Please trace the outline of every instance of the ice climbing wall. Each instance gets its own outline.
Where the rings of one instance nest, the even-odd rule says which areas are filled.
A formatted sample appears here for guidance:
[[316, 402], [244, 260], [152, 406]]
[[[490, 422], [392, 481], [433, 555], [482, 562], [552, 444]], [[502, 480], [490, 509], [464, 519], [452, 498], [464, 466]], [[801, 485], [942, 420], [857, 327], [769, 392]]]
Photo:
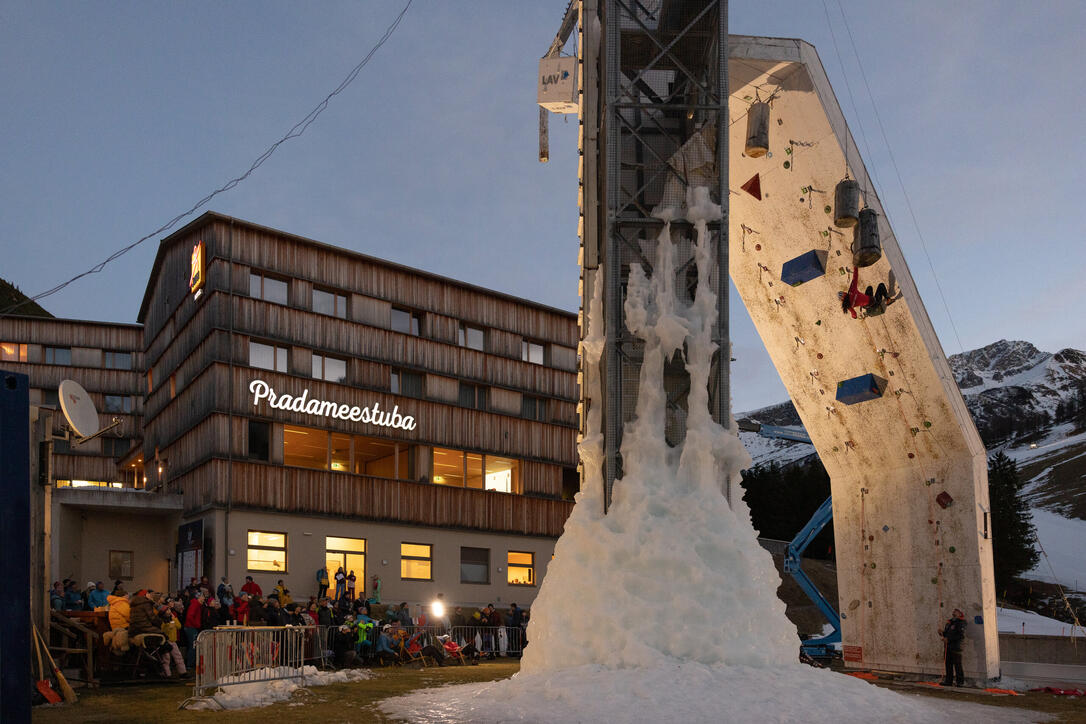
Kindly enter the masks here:
[[[932, 674], [943, 671], [943, 649], [937, 631], [955, 606], [964, 609], [969, 623], [964, 661], [967, 677], [989, 678], [999, 674], [985, 451], [968, 413], [894, 235], [853, 142], [815, 49], [802, 41], [732, 36], [730, 50], [730, 274], [831, 478], [844, 653], [847, 665]], [[876, 211], [884, 252], [879, 262], [860, 270], [860, 290], [886, 282], [895, 298], [882, 315], [854, 319], [842, 310], [836, 293], [848, 289], [853, 263], [853, 229], [834, 226], [834, 188], [847, 171], [860, 184], [862, 200]], [[748, 110], [754, 101], [770, 99], [769, 152], [756, 158], [744, 154]]]

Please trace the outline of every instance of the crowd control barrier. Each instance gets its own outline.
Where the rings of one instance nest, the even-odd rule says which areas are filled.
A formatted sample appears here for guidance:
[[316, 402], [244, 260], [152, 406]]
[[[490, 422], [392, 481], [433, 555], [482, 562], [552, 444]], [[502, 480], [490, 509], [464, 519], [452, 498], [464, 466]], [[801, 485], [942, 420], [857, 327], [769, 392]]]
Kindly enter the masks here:
[[303, 666], [308, 647], [320, 645], [317, 627], [224, 627], [200, 632], [196, 640], [196, 662], [194, 698], [234, 685], [289, 679], [297, 680], [300, 685], [304, 683]]

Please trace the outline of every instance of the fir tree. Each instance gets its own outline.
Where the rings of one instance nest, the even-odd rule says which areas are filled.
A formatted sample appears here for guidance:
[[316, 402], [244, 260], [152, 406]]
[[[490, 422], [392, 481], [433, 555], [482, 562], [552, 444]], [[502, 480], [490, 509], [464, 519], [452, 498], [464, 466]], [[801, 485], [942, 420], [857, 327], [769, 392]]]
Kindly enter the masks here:
[[1022, 493], [1024, 484], [1019, 477], [1016, 463], [1001, 451], [989, 459], [989, 493], [991, 509], [991, 524], [996, 587], [998, 591], [1005, 590], [1010, 581], [1036, 566], [1040, 556], [1036, 549], [1036, 531], [1032, 523], [1030, 509]]

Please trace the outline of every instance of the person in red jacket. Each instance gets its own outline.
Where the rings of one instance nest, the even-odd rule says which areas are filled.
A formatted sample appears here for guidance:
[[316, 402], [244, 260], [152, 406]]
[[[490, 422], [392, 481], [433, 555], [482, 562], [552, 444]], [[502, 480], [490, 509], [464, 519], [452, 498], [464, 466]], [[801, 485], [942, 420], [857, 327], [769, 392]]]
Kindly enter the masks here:
[[196, 657], [196, 640], [200, 630], [204, 597], [203, 592], [199, 590], [190, 601], [184, 615], [183, 624], [183, 630], [187, 644], [186, 655], [186, 665], [189, 670], [194, 669]]
[[248, 625], [248, 620], [250, 612], [249, 601], [249, 594], [243, 593], [235, 599], [234, 604], [230, 607], [229, 612], [230, 619], [235, 621], [242, 626]]
[[884, 312], [886, 307], [892, 301], [885, 284], [880, 283], [874, 291], [869, 284], [863, 293], [859, 292], [858, 287], [859, 280], [858, 267], [854, 267], [851, 284], [847, 292], [838, 292], [838, 296], [841, 301], [842, 312], [849, 312], [854, 320], [858, 317], [855, 308], [859, 307], [865, 310], [867, 316], [875, 316]]
[[241, 591], [257, 598], [262, 598], [263, 596], [261, 587], [254, 581], [252, 576], [246, 576], [246, 583], [242, 586]]

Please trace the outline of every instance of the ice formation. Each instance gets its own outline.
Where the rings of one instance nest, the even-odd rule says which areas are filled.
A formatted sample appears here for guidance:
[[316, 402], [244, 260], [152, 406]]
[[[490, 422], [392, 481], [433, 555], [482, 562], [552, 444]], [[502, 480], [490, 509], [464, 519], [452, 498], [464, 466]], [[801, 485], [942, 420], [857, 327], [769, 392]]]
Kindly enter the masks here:
[[[646, 667], [659, 663], [661, 657], [711, 664], [773, 665], [796, 660], [798, 636], [775, 592], [780, 582], [769, 553], [758, 545], [746, 506], [733, 489], [750, 458], [734, 433], [725, 430], [710, 417], [707, 382], [716, 345], [711, 339], [718, 304], [709, 279], [713, 267], [707, 221], [720, 218], [720, 207], [710, 202], [705, 187], [690, 190], [685, 216], [695, 224], [698, 280], [692, 305], [681, 301], [675, 291], [675, 260], [669, 219], [656, 241], [654, 272], [648, 279], [639, 264], [631, 264], [625, 313], [630, 330], [645, 342], [635, 419], [625, 428], [622, 446], [624, 476], [616, 482], [610, 512], [603, 514], [601, 465], [603, 445], [599, 404], [589, 410], [586, 433], [580, 451], [587, 475], [533, 608], [521, 670], [527, 673], [558, 670], [588, 664], [617, 668]], [[664, 360], [685, 350], [685, 365], [690, 377], [686, 440], [677, 448], [668, 447], [664, 436], [666, 401], [663, 386]], [[589, 307], [583, 366], [588, 396], [599, 401], [599, 368], [604, 336], [599, 274]]]

